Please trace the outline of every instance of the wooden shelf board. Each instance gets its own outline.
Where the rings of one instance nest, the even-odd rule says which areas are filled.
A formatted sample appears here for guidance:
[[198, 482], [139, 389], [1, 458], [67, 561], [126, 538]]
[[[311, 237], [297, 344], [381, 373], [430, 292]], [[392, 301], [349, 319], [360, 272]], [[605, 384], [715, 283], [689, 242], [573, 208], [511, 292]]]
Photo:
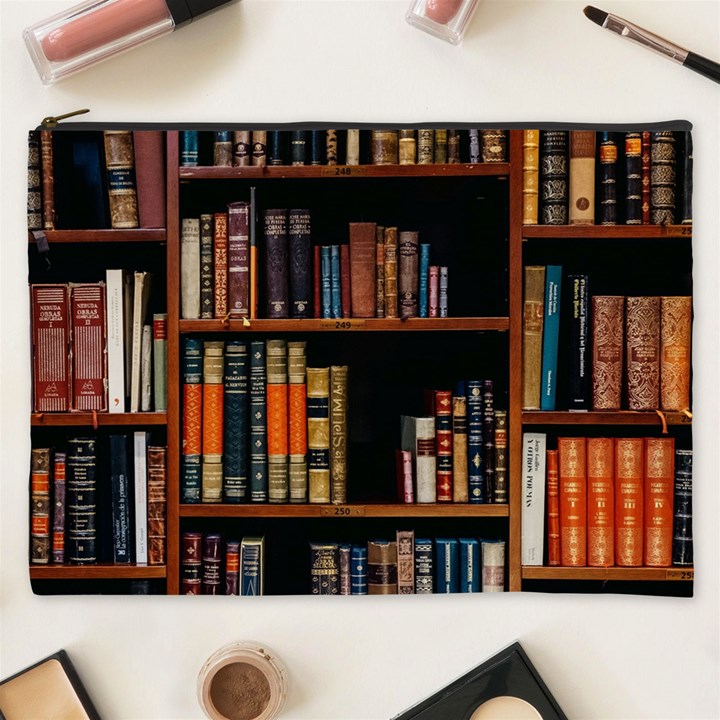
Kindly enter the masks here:
[[[581, 411], [577, 412], [565, 411], [522, 411], [522, 425], [577, 425], [661, 425], [661, 420], [657, 412], [619, 411]], [[664, 416], [668, 425], [691, 425], [693, 420], [682, 412], [665, 412]]]
[[210, 179], [215, 180], [248, 178], [291, 179], [334, 178], [339, 179], [363, 177], [393, 178], [412, 177], [451, 177], [474, 176], [507, 177], [510, 172], [510, 165], [506, 163], [452, 163], [454, 164], [404, 165], [389, 165], [283, 166], [269, 166], [217, 167], [211, 166], [179, 167], [179, 176], [181, 180], [199, 179]]
[[[167, 421], [167, 413], [162, 412], [115, 413], [99, 412], [96, 415], [98, 426], [120, 426], [165, 425]], [[31, 426], [36, 427], [61, 426], [94, 426], [93, 413], [89, 412], [69, 412], [67, 413], [32, 413], [31, 418]]]
[[619, 225], [613, 226], [591, 225], [570, 225], [558, 226], [536, 225], [524, 225], [522, 229], [523, 239], [646, 239], [650, 240], [661, 239], [692, 238], [692, 225], [670, 225], [666, 226], [652, 225]]
[[48, 579], [53, 580], [86, 579], [143, 579], [166, 578], [166, 566], [162, 565], [145, 566], [105, 564], [85, 565], [50, 565], [30, 565], [30, 579], [40, 580]]
[[277, 504], [260, 503], [256, 504], [180, 504], [180, 517], [290, 517], [305, 518], [330, 517], [508, 517], [508, 506], [504, 504], [491, 504], [483, 505], [450, 503], [444, 504], [348, 504], [342, 505], [320, 504]]
[[612, 567], [606, 568], [584, 567], [546, 567], [522, 566], [522, 579], [527, 580], [573, 580], [604, 581], [612, 580], [627, 581], [692, 581], [694, 577], [694, 569], [690, 567], [671, 567], [665, 568], [643, 567]]
[[462, 317], [460, 318], [410, 318], [406, 320], [391, 318], [373, 318], [361, 319], [357, 318], [335, 319], [256, 319], [245, 321], [241, 319], [225, 321], [221, 320], [180, 320], [179, 325], [180, 333], [205, 332], [306, 332], [394, 331], [507, 331], [509, 327], [509, 317]]
[[[105, 229], [83, 230], [64, 230], [44, 231], [49, 244], [62, 243], [99, 243], [122, 242], [166, 242], [167, 235], [165, 228], [155, 229], [139, 228], [141, 229]], [[33, 245], [36, 241], [31, 232], [28, 232], [28, 242]]]

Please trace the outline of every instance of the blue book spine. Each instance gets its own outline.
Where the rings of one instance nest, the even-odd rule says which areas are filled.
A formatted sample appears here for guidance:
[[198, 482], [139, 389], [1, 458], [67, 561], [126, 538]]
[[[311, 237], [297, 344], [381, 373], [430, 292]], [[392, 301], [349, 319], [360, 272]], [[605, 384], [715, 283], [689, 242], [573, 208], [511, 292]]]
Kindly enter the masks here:
[[[201, 487], [202, 483], [201, 472], [201, 454], [183, 454], [183, 462], [181, 492], [182, 503], [199, 503], [201, 498]], [[183, 356], [183, 381], [185, 385], [201, 385], [203, 368], [203, 340], [196, 338], [185, 337], [184, 341]]]
[[117, 564], [131, 562], [130, 502], [129, 493], [130, 489], [128, 473], [128, 438], [124, 435], [111, 435], [109, 439], [110, 443], [110, 473], [112, 500], [113, 562]]
[[486, 503], [483, 461], [483, 422], [484, 412], [483, 381], [469, 380], [466, 382], [467, 396], [468, 457], [468, 486], [470, 503]]
[[543, 330], [542, 357], [541, 411], [555, 411], [556, 402], [558, 346], [560, 315], [562, 267], [555, 265], [548, 265], [546, 271], [545, 304]]
[[460, 565], [460, 592], [467, 593], [480, 592], [480, 574], [481, 570], [480, 559], [480, 549], [479, 540], [472, 538], [460, 538], [459, 543]]
[[331, 314], [332, 318], [342, 318], [341, 301], [341, 283], [340, 260], [340, 249], [338, 245], [332, 245], [330, 249], [331, 285]]
[[494, 501], [495, 489], [495, 440], [494, 442], [495, 430], [494, 397], [493, 384], [493, 380], [483, 380], [483, 456], [485, 459], [483, 470], [485, 495], [486, 502], [491, 503]]
[[433, 544], [431, 539], [423, 539], [415, 538], [414, 555], [415, 594], [431, 594], [434, 592], [433, 559]]
[[246, 502], [248, 493], [248, 461], [249, 427], [248, 399], [249, 367], [248, 348], [247, 343], [239, 341], [230, 341], [226, 343], [225, 354], [224, 379], [224, 407], [223, 484], [223, 493], [224, 501], [230, 503]]
[[263, 589], [264, 557], [263, 548], [264, 542], [263, 538], [242, 538], [240, 550], [240, 561], [241, 583], [240, 594], [243, 596], [256, 596], [263, 595]]
[[429, 289], [430, 244], [420, 244], [419, 269], [419, 317], [424, 318], [428, 317]]
[[351, 555], [351, 595], [367, 595], [367, 548], [363, 546], [352, 546]]
[[332, 317], [331, 290], [331, 267], [330, 246], [321, 246], [321, 280], [322, 302], [322, 317], [327, 319]]
[[268, 498], [267, 422], [266, 387], [266, 354], [264, 341], [251, 342], [250, 355], [249, 389], [250, 405], [250, 498], [252, 502], [267, 502]]
[[459, 592], [458, 551], [458, 542], [456, 539], [436, 538], [435, 543], [436, 551], [435, 592], [443, 594]]
[[180, 161], [181, 166], [189, 167], [198, 165], [199, 158], [198, 145], [198, 131], [182, 131], [181, 136]]

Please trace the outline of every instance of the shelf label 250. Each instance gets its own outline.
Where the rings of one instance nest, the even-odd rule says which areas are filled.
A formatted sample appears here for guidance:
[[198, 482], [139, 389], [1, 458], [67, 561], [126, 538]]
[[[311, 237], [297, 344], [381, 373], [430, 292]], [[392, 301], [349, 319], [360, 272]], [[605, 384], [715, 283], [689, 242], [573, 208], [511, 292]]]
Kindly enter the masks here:
[[325, 506], [321, 508], [321, 516], [340, 517], [356, 517], [365, 515], [365, 510], [364, 506], [338, 505], [332, 506]]

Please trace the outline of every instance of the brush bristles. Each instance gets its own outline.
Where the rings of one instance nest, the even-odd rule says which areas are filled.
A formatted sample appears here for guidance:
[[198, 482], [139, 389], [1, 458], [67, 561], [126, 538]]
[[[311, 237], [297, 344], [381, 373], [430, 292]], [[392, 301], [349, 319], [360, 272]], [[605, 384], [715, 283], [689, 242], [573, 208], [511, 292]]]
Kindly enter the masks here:
[[586, 17], [598, 25], [603, 26], [604, 23], [608, 15], [609, 14], [596, 8], [592, 6], [586, 6], [583, 11]]

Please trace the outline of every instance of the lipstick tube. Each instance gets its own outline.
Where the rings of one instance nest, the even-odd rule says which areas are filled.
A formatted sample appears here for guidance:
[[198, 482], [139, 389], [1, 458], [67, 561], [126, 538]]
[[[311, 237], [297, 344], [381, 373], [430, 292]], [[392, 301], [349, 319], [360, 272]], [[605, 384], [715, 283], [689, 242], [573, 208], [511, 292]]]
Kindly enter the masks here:
[[233, 0], [89, 0], [25, 29], [23, 34], [26, 45], [37, 70], [44, 84], [49, 85], [94, 64], [168, 33], [205, 13], [225, 5]]

